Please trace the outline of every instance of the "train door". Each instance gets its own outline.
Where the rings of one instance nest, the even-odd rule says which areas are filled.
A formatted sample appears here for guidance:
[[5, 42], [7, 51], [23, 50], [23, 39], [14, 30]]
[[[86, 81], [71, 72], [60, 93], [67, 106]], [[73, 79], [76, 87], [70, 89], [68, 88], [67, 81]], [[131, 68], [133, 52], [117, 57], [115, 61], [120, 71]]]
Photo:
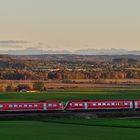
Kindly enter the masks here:
[[138, 102], [136, 101], [134, 101], [134, 108], [137, 109], [138, 107]]
[[46, 103], [43, 103], [43, 109], [44, 111], [47, 110], [47, 106]]
[[130, 101], [130, 109], [133, 109], [133, 103], [134, 102]]
[[0, 104], [0, 111], [3, 111], [4, 105], [2, 104]]
[[86, 111], [88, 108], [88, 103], [86, 102], [84, 103], [85, 109]]

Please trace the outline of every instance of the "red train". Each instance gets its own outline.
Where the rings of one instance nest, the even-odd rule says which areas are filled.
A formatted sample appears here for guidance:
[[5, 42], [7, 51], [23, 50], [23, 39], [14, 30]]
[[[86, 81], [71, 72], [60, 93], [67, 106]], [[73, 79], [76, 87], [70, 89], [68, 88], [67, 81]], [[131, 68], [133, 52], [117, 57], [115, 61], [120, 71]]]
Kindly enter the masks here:
[[91, 111], [102, 110], [127, 110], [136, 109], [140, 109], [140, 100], [74, 100], [72, 101], [68, 101], [65, 105], [61, 102], [59, 101], [55, 101], [37, 102], [0, 102], [0, 111], [20, 111], [30, 111], [28, 112], [37, 111], [78, 111], [87, 110]]
[[64, 106], [61, 102], [57, 101], [49, 101], [45, 102], [0, 102], [0, 111], [31, 111], [29, 112], [34, 111], [53, 111], [60, 110], [64, 110]]
[[134, 101], [128, 100], [90, 100], [86, 101], [69, 101], [66, 106], [66, 110], [109, 110], [113, 109], [111, 110], [126, 109], [133, 109], [134, 107]]

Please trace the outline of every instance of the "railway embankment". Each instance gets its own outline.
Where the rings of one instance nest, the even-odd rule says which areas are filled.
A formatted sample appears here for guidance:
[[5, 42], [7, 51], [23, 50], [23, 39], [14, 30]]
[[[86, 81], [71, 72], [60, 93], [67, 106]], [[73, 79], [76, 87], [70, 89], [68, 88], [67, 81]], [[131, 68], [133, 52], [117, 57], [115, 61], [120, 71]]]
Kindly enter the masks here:
[[98, 111], [96, 112], [92, 111], [84, 112], [54, 112], [56, 113], [52, 112], [31, 112], [33, 113], [27, 112], [21, 112], [17, 113], [15, 112], [3, 113], [5, 112], [1, 113], [0, 114], [0, 120], [36, 120], [54, 118], [54, 119], [57, 118], [57, 119], [60, 118], [84, 118], [88, 119], [93, 118], [117, 118], [124, 119], [128, 118], [126, 119], [136, 118], [140, 118], [140, 111], [136, 111], [132, 110], [134, 111], [103, 111], [105, 112]]

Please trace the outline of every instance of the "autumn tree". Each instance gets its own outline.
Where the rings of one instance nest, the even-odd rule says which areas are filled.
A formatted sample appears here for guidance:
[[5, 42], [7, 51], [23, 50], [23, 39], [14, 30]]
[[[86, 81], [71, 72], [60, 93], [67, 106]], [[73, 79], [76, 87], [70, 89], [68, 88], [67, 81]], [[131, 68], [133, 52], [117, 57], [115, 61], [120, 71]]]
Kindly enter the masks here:
[[39, 91], [44, 91], [45, 89], [44, 83], [42, 82], [35, 82], [33, 85], [33, 89]]

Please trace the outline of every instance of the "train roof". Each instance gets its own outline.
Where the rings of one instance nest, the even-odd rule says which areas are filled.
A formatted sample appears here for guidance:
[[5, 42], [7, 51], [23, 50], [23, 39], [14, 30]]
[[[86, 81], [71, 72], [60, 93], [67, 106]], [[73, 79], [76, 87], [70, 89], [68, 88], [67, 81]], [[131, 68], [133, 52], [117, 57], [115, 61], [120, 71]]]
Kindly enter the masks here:
[[1, 103], [60, 103], [62, 101], [33, 101], [29, 102], [28, 100], [28, 102], [24, 101], [23, 102], [17, 101], [19, 102], [0, 102]]
[[107, 101], [105, 102], [110, 101], [108, 102], [113, 101], [133, 101], [131, 100], [120, 100], [122, 99], [118, 100], [99, 100], [95, 99], [97, 100], [70, 100], [67, 102], [91, 102], [95, 101], [93, 102], [97, 101], [101, 101], [99, 102], [104, 101], [104, 102]]

